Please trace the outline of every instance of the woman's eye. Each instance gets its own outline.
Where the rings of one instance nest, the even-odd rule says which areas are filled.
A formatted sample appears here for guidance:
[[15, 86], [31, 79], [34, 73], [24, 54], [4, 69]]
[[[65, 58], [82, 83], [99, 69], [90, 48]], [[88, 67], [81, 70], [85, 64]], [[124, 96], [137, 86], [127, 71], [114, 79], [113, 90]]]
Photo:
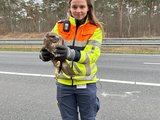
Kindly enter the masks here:
[[86, 7], [83, 5], [77, 6], [73, 5], [72, 8], [74, 9], [81, 8], [79, 9], [84, 9]]
[[80, 7], [81, 9], [85, 8], [85, 6], [81, 5]]
[[72, 6], [73, 9], [77, 9], [77, 6]]

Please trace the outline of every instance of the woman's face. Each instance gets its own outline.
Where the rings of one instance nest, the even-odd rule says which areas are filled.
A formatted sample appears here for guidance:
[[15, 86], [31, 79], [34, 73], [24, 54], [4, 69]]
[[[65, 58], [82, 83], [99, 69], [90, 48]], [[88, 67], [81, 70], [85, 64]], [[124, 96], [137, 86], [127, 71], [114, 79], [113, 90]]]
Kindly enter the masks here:
[[70, 5], [70, 9], [71, 15], [75, 18], [79, 20], [81, 20], [87, 15], [88, 9], [88, 8], [86, 0], [72, 0]]

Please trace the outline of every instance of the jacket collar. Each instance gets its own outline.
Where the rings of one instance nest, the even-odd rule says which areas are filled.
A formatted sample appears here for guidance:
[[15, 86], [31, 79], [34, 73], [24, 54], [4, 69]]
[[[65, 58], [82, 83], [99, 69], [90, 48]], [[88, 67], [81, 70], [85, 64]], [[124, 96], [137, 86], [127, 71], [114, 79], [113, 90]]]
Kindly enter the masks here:
[[[70, 16], [69, 19], [70, 23], [75, 26], [76, 26], [76, 19], [74, 17]], [[84, 24], [88, 23], [89, 21], [88, 17], [87, 16], [85, 23]]]

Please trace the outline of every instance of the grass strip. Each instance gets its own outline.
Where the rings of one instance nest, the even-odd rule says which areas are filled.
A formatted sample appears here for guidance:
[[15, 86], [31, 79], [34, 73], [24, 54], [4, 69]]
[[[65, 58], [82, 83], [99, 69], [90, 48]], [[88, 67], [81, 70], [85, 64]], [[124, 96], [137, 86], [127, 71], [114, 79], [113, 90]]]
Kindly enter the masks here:
[[128, 47], [124, 46], [120, 47], [119, 46], [115, 47], [107, 46], [103, 46], [101, 49], [103, 53], [112, 53], [127, 54], [160, 54], [160, 47], [154, 47], [140, 46], [126, 46]]
[[[121, 47], [117, 46], [103, 46], [101, 49], [102, 53], [111, 53], [126, 54], [160, 54], [160, 47], [155, 47], [139, 46], [126, 46], [128, 47], [124, 46]], [[23, 45], [16, 45], [18, 46], [14, 45], [15, 46], [11, 45], [6, 45], [8, 46], [1, 45], [0, 47], [0, 51], [31, 51], [36, 52], [40, 51], [40, 50], [42, 47], [42, 45], [36, 46], [38, 45], [27, 45], [29, 46]]]

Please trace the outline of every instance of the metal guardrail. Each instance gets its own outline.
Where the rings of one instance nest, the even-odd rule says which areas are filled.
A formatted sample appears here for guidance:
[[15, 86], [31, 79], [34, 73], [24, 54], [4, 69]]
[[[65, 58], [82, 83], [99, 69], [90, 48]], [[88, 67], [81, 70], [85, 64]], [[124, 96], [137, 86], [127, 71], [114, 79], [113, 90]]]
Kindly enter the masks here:
[[26, 40], [28, 39], [25, 39], [21, 40], [0, 40], [0, 45], [42, 45], [43, 44], [43, 40], [34, 40], [36, 39], [28, 40], [30, 39]]
[[[104, 38], [103, 41], [102, 46], [160, 46], [160, 37], [159, 39], [155, 38], [157, 39], [151, 38]], [[43, 40], [41, 39], [12, 39], [14, 40], [10, 39], [0, 39], [0, 45], [41, 45], [43, 44]]]
[[160, 38], [158, 39], [159, 38], [154, 39], [156, 38], [105, 38], [104, 37], [102, 46], [107, 46], [105, 45], [110, 46], [160, 46]]

